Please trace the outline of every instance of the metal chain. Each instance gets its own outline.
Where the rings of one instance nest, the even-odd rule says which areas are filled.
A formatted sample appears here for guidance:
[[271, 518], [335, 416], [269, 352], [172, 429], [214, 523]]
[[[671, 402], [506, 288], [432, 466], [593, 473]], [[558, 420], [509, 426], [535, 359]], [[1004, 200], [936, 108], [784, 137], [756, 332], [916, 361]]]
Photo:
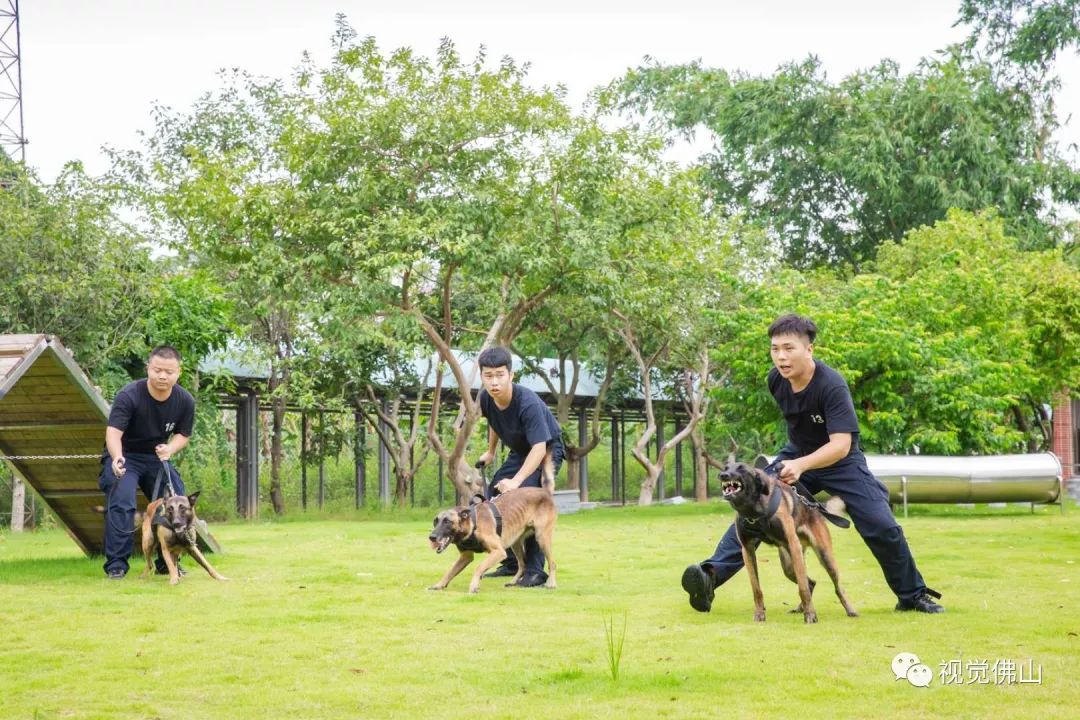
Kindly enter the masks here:
[[0, 460], [18, 461], [37, 460], [57, 460], [80, 459], [100, 459], [101, 453], [96, 454], [75, 454], [53, 455], [0, 455]]

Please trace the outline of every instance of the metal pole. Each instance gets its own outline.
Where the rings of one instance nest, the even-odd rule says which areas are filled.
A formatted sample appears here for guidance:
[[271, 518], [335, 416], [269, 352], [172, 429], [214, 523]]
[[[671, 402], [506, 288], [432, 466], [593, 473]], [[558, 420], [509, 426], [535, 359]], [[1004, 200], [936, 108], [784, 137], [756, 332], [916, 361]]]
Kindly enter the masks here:
[[[588, 490], [588, 455], [583, 455], [579, 461], [579, 500], [582, 502], [588, 502], [589, 491]], [[579, 447], [584, 447], [588, 440], [587, 414], [585, 407], [579, 410], [578, 423], [578, 443]]]
[[251, 472], [248, 491], [249, 515], [253, 519], [258, 517], [259, 492], [258, 494], [259, 482], [260, 418], [259, 409], [259, 398], [257, 392], [253, 391], [249, 397], [250, 408], [249, 413], [251, 420], [250, 460]]
[[[683, 463], [683, 442], [681, 441], [675, 446], [675, 494], [682, 497]], [[675, 432], [677, 436], [683, 430], [680, 420], [676, 417], [675, 422]]]
[[[444, 462], [442, 457], [440, 454], [438, 461], [438, 502], [441, 507], [444, 502]], [[441, 435], [441, 415], [436, 418], [436, 433]]]
[[382, 437], [389, 434], [389, 426], [380, 419], [380, 425], [384, 432], [380, 434], [379, 451], [379, 492], [380, 500], [383, 505], [389, 505], [391, 501], [390, 480], [390, 466], [389, 449], [382, 440]]
[[245, 486], [247, 433], [244, 420], [246, 412], [244, 396], [240, 396], [237, 404], [235, 421], [236, 426], [236, 512], [240, 517], [244, 517], [246, 507], [243, 495]]
[[[664, 442], [664, 429], [665, 423], [662, 417], [657, 423], [656, 444], [657, 462], [661, 463], [661, 453]], [[661, 464], [657, 479], [658, 500], [663, 501], [665, 498], [665, 491], [666, 479], [663, 465]]]
[[621, 502], [625, 507], [626, 501], [626, 459], [625, 455], [626, 433], [626, 426], [625, 417], [621, 418], [620, 451], [620, 470], [621, 492]]
[[319, 414], [319, 457], [318, 480], [317, 506], [319, 510], [323, 509], [325, 498], [325, 415], [324, 411], [320, 409]]
[[908, 504], [907, 481], [907, 476], [901, 476], [901, 483], [904, 517], [907, 518], [908, 516]]
[[356, 409], [354, 416], [356, 440], [354, 450], [355, 486], [355, 506], [357, 510], [363, 507], [366, 494], [366, 430], [362, 413]]
[[307, 460], [308, 448], [307, 444], [308, 434], [308, 417], [306, 412], [302, 412], [301, 419], [301, 493], [302, 509], [307, 510]]
[[[415, 507], [415, 473], [410, 475], [409, 484], [410, 507]], [[415, 448], [415, 444], [411, 444], [409, 448], [409, 469], [411, 473], [414, 468], [415, 456], [414, 452]], [[410, 414], [409, 419], [409, 435], [411, 441], [414, 430], [414, 416]]]
[[610, 447], [611, 451], [611, 501], [614, 502], [618, 500], [619, 454], [619, 420], [613, 415], [611, 419], [611, 443]]

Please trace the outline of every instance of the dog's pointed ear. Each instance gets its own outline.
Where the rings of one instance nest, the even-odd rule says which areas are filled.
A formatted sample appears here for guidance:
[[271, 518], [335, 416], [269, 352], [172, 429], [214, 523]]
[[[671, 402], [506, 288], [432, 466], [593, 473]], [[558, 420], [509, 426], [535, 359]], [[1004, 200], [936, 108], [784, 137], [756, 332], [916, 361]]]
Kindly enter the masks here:
[[188, 496], [188, 500], [191, 507], [194, 508], [198, 497], [201, 491], [196, 491]]
[[755, 457], [754, 466], [756, 469], [763, 470], [770, 464], [768, 458], [763, 454], [759, 454]]
[[772, 484], [768, 475], [764, 470], [759, 469], [755, 469], [754, 472], [761, 487], [761, 496], [768, 496], [770, 493]]

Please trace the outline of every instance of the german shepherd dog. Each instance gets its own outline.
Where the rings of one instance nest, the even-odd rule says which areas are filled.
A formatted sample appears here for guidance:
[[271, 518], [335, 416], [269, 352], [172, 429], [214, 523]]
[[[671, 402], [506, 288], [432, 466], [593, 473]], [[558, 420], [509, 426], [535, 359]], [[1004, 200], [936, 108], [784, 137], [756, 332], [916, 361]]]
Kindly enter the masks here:
[[817, 623], [817, 615], [812, 602], [812, 593], [816, 583], [807, 576], [804, 554], [806, 545], [812, 547], [832, 580], [836, 593], [849, 617], [858, 616], [839, 583], [838, 573], [825, 516], [816, 502], [804, 500], [795, 490], [763, 470], [732, 462], [719, 474], [723, 496], [737, 512], [736, 530], [753, 593], [755, 609], [754, 621], [765, 622], [765, 608], [758, 573], [756, 551], [761, 542], [778, 547], [783, 573], [799, 587], [800, 605], [792, 612], [802, 612], [806, 623]]
[[509, 547], [517, 559], [518, 571], [507, 587], [517, 584], [524, 574], [525, 564], [524, 540], [532, 533], [547, 560], [548, 576], [545, 587], [556, 588], [556, 565], [552, 553], [552, 538], [557, 515], [553, 494], [554, 473], [546, 459], [542, 475], [544, 488], [529, 487], [513, 489], [487, 501], [476, 501], [468, 506], [460, 506], [440, 512], [434, 519], [429, 541], [435, 551], [440, 554], [452, 543], [457, 546], [460, 554], [456, 561], [440, 581], [429, 589], [442, 590], [473, 560], [475, 552], [487, 553], [487, 557], [476, 568], [469, 586], [469, 593], [477, 593], [483, 574], [506, 557]]
[[192, 556], [208, 573], [211, 577], [220, 581], [229, 580], [213, 568], [198, 548], [195, 524], [196, 516], [194, 510], [199, 491], [187, 496], [175, 494], [155, 500], [148, 505], [142, 519], [142, 550], [147, 563], [141, 577], [154, 574], [154, 559], [157, 549], [161, 548], [163, 558], [168, 568], [171, 586], [178, 584], [180, 578], [177, 564], [181, 556], [186, 553]]

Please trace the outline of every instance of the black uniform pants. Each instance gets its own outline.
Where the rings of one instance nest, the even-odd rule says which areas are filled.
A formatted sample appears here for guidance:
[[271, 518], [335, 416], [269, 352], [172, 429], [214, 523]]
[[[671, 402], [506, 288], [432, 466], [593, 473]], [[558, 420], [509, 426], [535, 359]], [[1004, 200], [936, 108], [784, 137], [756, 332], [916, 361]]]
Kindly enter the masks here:
[[[163, 465], [155, 454], [125, 453], [126, 471], [122, 477], [117, 478], [113, 471], [111, 459], [106, 455], [99, 481], [99, 488], [106, 493], [105, 520], [105, 558], [104, 569], [106, 573], [117, 569], [125, 573], [129, 570], [128, 559], [132, 553], [134, 532], [134, 514], [137, 506], [136, 488], [141, 489], [145, 497], [150, 501], [163, 496], [167, 487], [164, 477], [155, 498], [154, 494], [155, 481]], [[177, 470], [169, 464], [174, 491], [182, 495], [187, 494]], [[159, 568], [163, 563], [159, 556], [158, 562]]]

